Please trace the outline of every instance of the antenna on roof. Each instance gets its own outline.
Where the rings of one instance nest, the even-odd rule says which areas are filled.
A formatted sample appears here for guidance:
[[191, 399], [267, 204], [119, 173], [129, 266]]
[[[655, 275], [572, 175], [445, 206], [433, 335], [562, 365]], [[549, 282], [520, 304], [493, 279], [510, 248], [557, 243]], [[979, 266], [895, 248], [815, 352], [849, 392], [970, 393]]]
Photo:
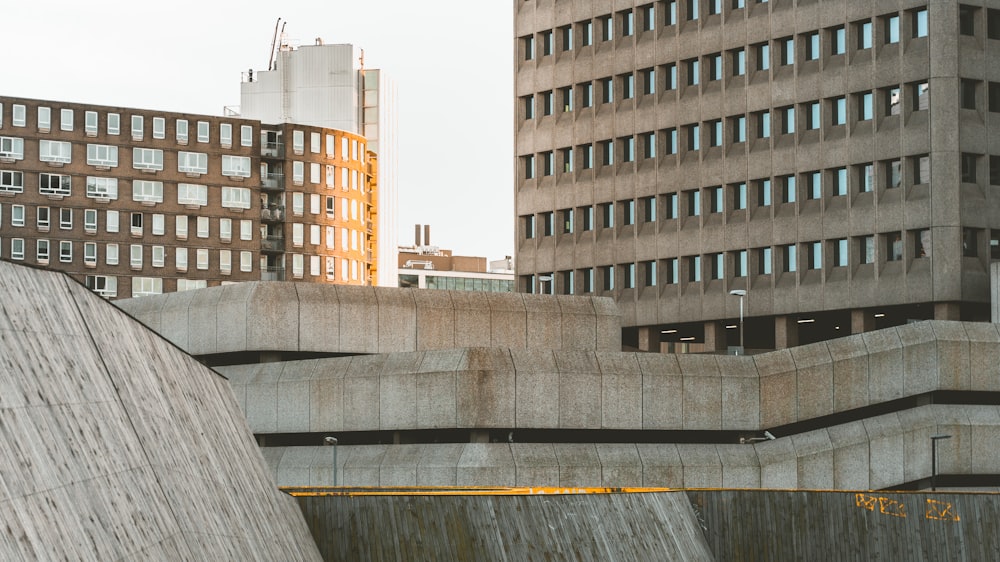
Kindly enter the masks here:
[[281, 18], [279, 17], [276, 22], [272, 43], [270, 55], [269, 54], [268, 70], [274, 70], [274, 55], [279, 31], [278, 29], [281, 22]]

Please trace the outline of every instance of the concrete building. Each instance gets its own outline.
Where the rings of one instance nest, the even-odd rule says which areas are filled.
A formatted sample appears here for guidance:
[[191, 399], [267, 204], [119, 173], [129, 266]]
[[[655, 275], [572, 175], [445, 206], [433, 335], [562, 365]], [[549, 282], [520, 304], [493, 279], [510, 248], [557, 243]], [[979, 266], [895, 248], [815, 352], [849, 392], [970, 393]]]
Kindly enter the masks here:
[[256, 120], [0, 97], [0, 257], [65, 271], [106, 298], [133, 297], [243, 281], [285, 279], [324, 283], [369, 284], [374, 283], [378, 178], [376, 156], [366, 148], [366, 138], [342, 130], [293, 124], [263, 125]]
[[486, 257], [466, 256], [455, 256], [452, 251], [431, 244], [429, 225], [415, 225], [414, 246], [400, 246], [398, 250], [399, 287], [408, 288], [507, 292], [515, 292], [515, 282], [512, 257], [508, 256], [501, 260], [494, 260], [487, 263]]
[[241, 103], [239, 111], [242, 116], [268, 123], [297, 123], [352, 132], [367, 139], [367, 148], [377, 155], [377, 175], [379, 179], [378, 201], [372, 210], [377, 214], [373, 217], [380, 235], [372, 251], [378, 257], [377, 285], [396, 286], [397, 192], [397, 150], [396, 85], [383, 71], [364, 67], [364, 50], [349, 44], [326, 45], [318, 38], [315, 45], [292, 46], [281, 32], [276, 51], [267, 70], [246, 73], [241, 84]]
[[782, 348], [902, 324], [911, 319], [988, 320], [989, 260], [1000, 257], [1000, 154], [994, 124], [1000, 112], [1000, 4], [992, 1], [848, 0], [813, 2], [722, 0], [594, 2], [566, 0], [514, 1], [515, 28], [517, 265], [520, 291], [612, 296], [622, 309], [626, 344], [657, 351], [672, 342], [693, 341], [712, 351], [739, 344], [735, 323], [741, 302], [730, 291], [747, 291], [746, 348]]

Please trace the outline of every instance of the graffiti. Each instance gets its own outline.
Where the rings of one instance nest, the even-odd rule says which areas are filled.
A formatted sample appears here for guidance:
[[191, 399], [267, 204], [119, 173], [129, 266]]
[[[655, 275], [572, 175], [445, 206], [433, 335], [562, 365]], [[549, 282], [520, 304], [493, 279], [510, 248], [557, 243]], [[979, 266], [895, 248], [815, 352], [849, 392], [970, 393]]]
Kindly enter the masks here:
[[879, 508], [879, 512], [886, 515], [904, 518], [906, 518], [905, 505], [894, 499], [883, 497], [867, 496], [863, 493], [857, 493], [855, 496], [857, 507], [861, 507], [870, 511], [874, 511], [876, 504]]
[[952, 504], [949, 502], [945, 502], [928, 498], [926, 501], [928, 506], [928, 509], [925, 514], [925, 519], [960, 522], [960, 517], [955, 513], [952, 512]]

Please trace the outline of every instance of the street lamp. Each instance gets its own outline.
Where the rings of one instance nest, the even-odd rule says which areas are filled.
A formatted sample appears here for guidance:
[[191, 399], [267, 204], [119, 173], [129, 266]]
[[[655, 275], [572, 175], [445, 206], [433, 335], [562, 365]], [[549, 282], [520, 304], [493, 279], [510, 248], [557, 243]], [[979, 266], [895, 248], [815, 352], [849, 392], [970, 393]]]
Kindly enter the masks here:
[[932, 478], [931, 476], [932, 491], [936, 491], [937, 456], [936, 454], [937, 442], [943, 439], [948, 439], [953, 436], [941, 434], [937, 435], [931, 436], [932, 444]]
[[330, 436], [324, 437], [324, 446], [333, 446], [333, 486], [337, 487], [337, 448], [338, 442], [337, 438]]
[[730, 295], [738, 296], [740, 301], [739, 333], [739, 349], [736, 355], [745, 354], [744, 349], [744, 298], [747, 294], [746, 290], [735, 289], [730, 291]]

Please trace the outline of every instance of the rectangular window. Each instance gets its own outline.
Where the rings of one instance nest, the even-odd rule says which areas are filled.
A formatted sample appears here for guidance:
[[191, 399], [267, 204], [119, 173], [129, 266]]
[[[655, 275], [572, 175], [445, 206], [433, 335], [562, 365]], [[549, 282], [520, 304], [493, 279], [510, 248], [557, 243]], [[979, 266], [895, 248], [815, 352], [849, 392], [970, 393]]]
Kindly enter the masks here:
[[187, 119], [176, 119], [176, 139], [179, 144], [187, 144], [189, 139], [189, 125]]
[[767, 111], [762, 111], [754, 114], [755, 116], [757, 138], [765, 139], [770, 137], [771, 133], [770, 113]]
[[965, 183], [977, 183], [977, 155], [968, 153], [962, 153], [960, 158], [961, 166], [961, 181]]
[[794, 203], [796, 200], [796, 181], [794, 175], [788, 175], [781, 178], [783, 193], [783, 202], [788, 203]]
[[689, 151], [696, 151], [700, 149], [700, 129], [699, 125], [695, 124], [693, 125], [689, 125], [685, 127], [687, 131], [687, 147]]
[[107, 265], [119, 265], [119, 248], [118, 244], [112, 244], [106, 244], [105, 261]]
[[722, 146], [723, 132], [722, 120], [714, 120], [706, 123], [709, 131], [709, 146], [714, 147]]
[[897, 159], [891, 161], [883, 162], [883, 171], [885, 178], [885, 187], [889, 189], [901, 187], [902, 182], [902, 164], [901, 160]]
[[[249, 125], [242, 125], [240, 128], [241, 146], [249, 147], [253, 146], [253, 127]], [[332, 141], [333, 138], [332, 135], [328, 135], [328, 140]], [[328, 146], [332, 146], [332, 142], [328, 142]], [[332, 149], [330, 152], [332, 156]]]
[[734, 254], [734, 269], [735, 267], [734, 276], [737, 277], [747, 277], [748, 273], [748, 255], [746, 250], [740, 250]]
[[665, 26], [671, 26], [676, 25], [677, 21], [677, 0], [665, 0], [666, 8], [664, 11], [665, 12], [664, 23]]
[[60, 220], [60, 229], [69, 230], [73, 228], [73, 208], [59, 208]]
[[165, 215], [161, 214], [152, 214], [152, 227], [151, 231], [153, 235], [163, 236], [165, 232]]
[[849, 265], [848, 258], [849, 260], [848, 249], [848, 240], [845, 238], [833, 241], [834, 258], [833, 267], [845, 267]]
[[98, 131], [98, 113], [95, 111], [85, 111], [85, 134], [88, 136], [96, 136]]
[[722, 61], [722, 55], [719, 53], [708, 55], [709, 65], [709, 81], [717, 81], [722, 79], [723, 66]]
[[137, 277], [132, 277], [132, 298], [153, 295], [162, 294], [162, 278]]
[[208, 238], [210, 235], [210, 221], [209, 217], [200, 216], [196, 218], [196, 236], [199, 238]]
[[687, 84], [692, 86], [699, 84], [699, 76], [700, 68], [698, 59], [692, 59], [685, 61], [685, 65], [687, 76]]
[[885, 40], [887, 44], [899, 43], [899, 15], [893, 15], [885, 18]]
[[820, 37], [818, 32], [813, 32], [804, 35], [804, 57], [806, 61], [819, 60], [820, 50]]
[[741, 143], [746, 141], [746, 117], [741, 115], [730, 119], [731, 127], [732, 141], [735, 143]]
[[675, 284], [679, 282], [679, 262], [677, 258], [669, 258], [664, 261], [664, 284]]
[[578, 208], [577, 211], [579, 215], [580, 227], [582, 231], [590, 231], [594, 229], [594, 210], [592, 206], [587, 206]]
[[133, 269], [141, 269], [143, 264], [143, 246], [138, 244], [134, 244], [130, 246], [130, 267]]
[[896, 87], [889, 87], [880, 89], [885, 107], [885, 115], [899, 115], [901, 107], [901, 95], [900, 88]]
[[98, 228], [97, 209], [84, 209], [84, 229], [86, 233], [96, 233]]
[[929, 84], [925, 82], [923, 83], [918, 83], [913, 85], [914, 111], [929, 110]]
[[781, 46], [781, 64], [787, 66], [794, 65], [795, 59], [795, 49], [794, 38], [788, 37], [789, 38], [780, 39], [779, 43]]
[[542, 46], [542, 55], [547, 56], [552, 55], [554, 50], [553, 37], [553, 33], [550, 31], [544, 31], [540, 33], [540, 38]]
[[602, 227], [606, 229], [614, 227], [614, 208], [612, 203], [599, 204], [600, 215], [602, 220]]
[[153, 267], [163, 267], [165, 259], [165, 250], [164, 246], [152, 246], [151, 258], [151, 262]]
[[758, 272], [762, 275], [770, 275], [772, 272], [772, 251], [770, 247], [760, 248], [757, 252], [758, 260]]
[[831, 121], [832, 126], [846, 125], [847, 115], [846, 97], [839, 97], [831, 100], [830, 99]]
[[120, 135], [120, 114], [116, 113], [109, 113], [107, 117], [107, 133], [110, 135]]
[[625, 37], [630, 36], [634, 34], [634, 14], [631, 10], [627, 10], [623, 12], [622, 11], [621, 16], [622, 36]]
[[725, 211], [725, 206], [724, 189], [720, 186], [707, 188], [709, 196], [710, 210], [711, 213], [721, 213]]
[[0, 136], [0, 159], [9, 160], [23, 160], [24, 148], [23, 150], [24, 143], [23, 139], [14, 137], [4, 137]]
[[106, 231], [109, 233], [115, 233], [119, 232], [119, 211], [115, 210], [106, 210]]
[[11, 206], [11, 226], [16, 227], [23, 227], [25, 224], [25, 207], [22, 205], [15, 205], [17, 204]]
[[178, 151], [178, 172], [197, 174], [207, 174], [208, 170], [208, 157], [207, 153], [202, 153]]
[[795, 272], [797, 269], [797, 264], [796, 247], [793, 243], [789, 245], [783, 246], [782, 259], [783, 257], [783, 272]]
[[741, 48], [730, 51], [732, 68], [733, 70], [732, 74], [735, 76], [741, 76], [746, 73], [745, 52], [744, 48]]
[[960, 99], [960, 108], [976, 110], [976, 97], [979, 81], [968, 79], [960, 79], [960, 85], [959, 97]]
[[875, 257], [875, 243], [874, 236], [866, 236], [858, 238], [858, 248], [860, 260], [859, 260], [861, 264], [869, 264], [874, 263]]
[[19, 171], [4, 171], [0, 170], [0, 192], [5, 193], [22, 193], [24, 185], [23, 173]]
[[832, 56], [841, 55], [846, 52], [846, 35], [844, 26], [839, 26], [830, 29], [828, 33], [828, 39], [830, 43], [830, 53]]
[[622, 224], [626, 226], [635, 224], [635, 201], [630, 199], [619, 203], [622, 213]]
[[708, 11], [709, 15], [716, 15], [721, 14], [722, 8], [722, 0], [708, 0]]
[[806, 115], [806, 121], [805, 125], [807, 130], [816, 130], [820, 128], [821, 123], [820, 102], [812, 102], [810, 103], [804, 104]]
[[560, 29], [561, 35], [562, 51], [571, 51], [573, 48], [573, 30], [572, 26], [565, 26]]
[[[221, 123], [220, 126], [220, 142], [221, 146], [227, 148], [232, 146], [232, 125], [228, 123]], [[155, 121], [154, 123], [154, 132], [155, 130]], [[313, 152], [318, 152], [318, 149]], [[318, 139], [318, 132], [317, 137]]]
[[131, 135], [134, 140], [140, 140], [143, 138], [144, 128], [144, 117], [140, 115], [132, 115], [131, 118]]
[[675, 63], [671, 63], [664, 66], [665, 84], [665, 90], [677, 90], [677, 68]]
[[251, 190], [247, 188], [222, 186], [222, 206], [226, 208], [241, 209], [250, 209], [251, 205]]
[[87, 164], [100, 167], [118, 167], [118, 147], [111, 145], [87, 144]]
[[177, 184], [178, 200], [178, 204], [188, 206], [203, 206], [207, 205], [207, 186], [205, 185], [182, 183]]
[[928, 10], [925, 8], [912, 11], [912, 33], [914, 38], [927, 37], [928, 33]]
[[161, 171], [163, 168], [163, 151], [159, 149], [139, 148], [132, 148], [133, 158], [133, 169]]
[[231, 274], [232, 268], [232, 254], [230, 250], [219, 250], [219, 260], [220, 272], [225, 275]]
[[872, 24], [870, 20], [864, 20], [866, 21], [855, 22], [854, 27], [857, 37], [857, 47], [859, 50], [870, 49], [872, 46]]
[[140, 236], [143, 234], [144, 224], [144, 217], [143, 213], [139, 212], [132, 212], [131, 215], [131, 231], [130, 231], [132, 235]]
[[253, 222], [250, 220], [240, 220], [240, 240], [248, 241], [253, 240]]
[[701, 282], [701, 256], [690, 256], [687, 258], [688, 280], [690, 282]]
[[771, 183], [770, 179], [756, 180], [756, 195], [757, 205], [761, 207], [771, 206]]
[[861, 165], [855, 166], [857, 178], [859, 185], [859, 192], [863, 193], [868, 192], [872, 192], [874, 188], [874, 166], [870, 164]]
[[[931, 172], [930, 157], [926, 155], [911, 157], [912, 165], [912, 176], [914, 185], [925, 184], [930, 183]], [[994, 178], [993, 166], [992, 165], [994, 157], [991, 157], [991, 184], [1000, 184], [1000, 175]], [[1000, 173], [1000, 168], [996, 171]], [[995, 179], [998, 181], [992, 181]]]
[[12, 125], [16, 127], [26, 127], [26, 106], [19, 104], [13, 104], [12, 109]]
[[692, 217], [701, 215], [700, 193], [699, 190], [692, 190], [684, 193], [687, 209], [687, 215]]
[[196, 268], [199, 270], [207, 270], [209, 266], [209, 249], [196, 249]]
[[37, 126], [39, 131], [48, 132], [51, 127], [51, 108], [43, 106], [39, 106], [37, 109]]
[[[240, 251], [240, 272], [253, 272], [252, 263], [253, 255], [251, 251]], [[333, 274], [333, 257], [327, 257], [328, 265], [328, 276]]]
[[822, 198], [822, 174], [818, 170], [813, 172], [809, 172], [804, 175], [807, 182], [807, 199], [817, 200]]
[[522, 38], [522, 42], [524, 54], [524, 60], [533, 60], [535, 56], [534, 51], [534, 37], [530, 35]]
[[675, 219], [679, 218], [678, 203], [678, 195], [675, 193], [668, 193], [663, 196], [664, 200], [664, 219]]
[[701, 0], [687, 0], [687, 20], [692, 21], [697, 20], [699, 16], [699, 4]]
[[165, 119], [162, 117], [154, 117], [152, 121], [153, 125], [153, 139], [165, 139]]
[[132, 197], [133, 201], [149, 203], [161, 203], [163, 200], [163, 182], [156, 181], [134, 180], [132, 186]]
[[730, 185], [730, 190], [732, 195], [733, 209], [738, 210], [747, 209], [747, 194], [746, 183], [741, 182], [736, 184]]
[[20, 238], [12, 238], [11, 243], [10, 258], [13, 260], [23, 260], [25, 251], [24, 248], [24, 239]]
[[858, 105], [858, 117], [859, 121], [869, 121], [873, 119], [874, 108], [873, 107], [873, 96], [871, 92], [865, 92], [857, 95]]
[[73, 131], [74, 127], [74, 111], [71, 109], [60, 109], [60, 130], [67, 131]]
[[109, 178], [88, 176], [86, 180], [86, 196], [90, 198], [106, 200], [116, 200], [118, 197], [118, 178]]
[[655, 93], [655, 83], [656, 81], [654, 68], [639, 70], [642, 77], [642, 93], [645, 95], [650, 95]]
[[200, 143], [208, 143], [210, 140], [210, 124], [205, 121], [197, 121], [197, 141]]
[[770, 67], [769, 43], [763, 43], [755, 46], [756, 64], [756, 70], [761, 71], [768, 70]]
[[41, 239], [36, 241], [36, 260], [38, 263], [45, 264], [49, 263], [50, 253], [50, 244], [49, 240]]
[[[222, 175], [234, 177], [244, 177], [248, 178], [252, 175], [250, 169], [251, 163], [251, 158], [242, 156], [222, 155]], [[317, 168], [318, 171], [318, 164], [316, 164]], [[318, 184], [318, 177], [316, 182]]]
[[98, 260], [97, 255], [97, 244], [93, 242], [84, 242], [84, 261], [85, 265], [93, 267], [96, 266]]
[[39, 192], [42, 195], [59, 196], [70, 196], [71, 192], [71, 176], [67, 175], [41, 173], [39, 176]]
[[46, 206], [41, 206], [36, 208], [36, 228], [42, 231], [48, 231], [50, 224], [50, 208]]
[[677, 132], [676, 128], [670, 128], [665, 131], [665, 154], [669, 155], [673, 154], [677, 154], [678, 150], [677, 136]]
[[39, 140], [39, 160], [43, 162], [64, 163], [71, 163], [71, 143], [62, 141]]

